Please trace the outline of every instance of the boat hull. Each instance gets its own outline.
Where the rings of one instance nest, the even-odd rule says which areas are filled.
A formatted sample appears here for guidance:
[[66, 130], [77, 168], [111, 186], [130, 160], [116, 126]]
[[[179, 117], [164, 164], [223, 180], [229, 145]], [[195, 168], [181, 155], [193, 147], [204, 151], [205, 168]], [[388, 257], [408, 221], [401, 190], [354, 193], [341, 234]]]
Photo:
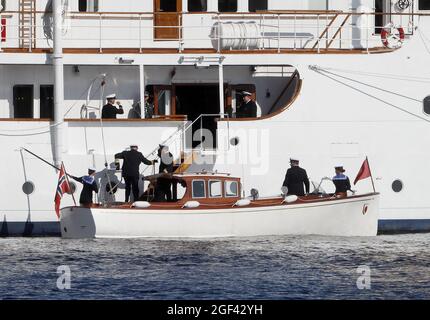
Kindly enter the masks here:
[[95, 238], [204, 238], [291, 235], [359, 236], [377, 236], [379, 195], [373, 194], [366, 196], [350, 199], [346, 198], [316, 203], [315, 202], [285, 205], [273, 207], [232, 208], [219, 210], [209, 209], [190, 209], [168, 210], [96, 208], [68, 207], [61, 210], [61, 229], [62, 237], [72, 239]]

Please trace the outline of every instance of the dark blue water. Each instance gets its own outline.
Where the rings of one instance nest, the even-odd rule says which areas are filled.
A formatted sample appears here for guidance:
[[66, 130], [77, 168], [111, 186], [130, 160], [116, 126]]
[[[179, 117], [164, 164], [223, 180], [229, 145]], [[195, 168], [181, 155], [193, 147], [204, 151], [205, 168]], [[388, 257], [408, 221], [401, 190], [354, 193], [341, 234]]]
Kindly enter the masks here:
[[[71, 241], [54, 238], [44, 239], [0, 239], [0, 298], [7, 299], [182, 299], [338, 299], [430, 299], [430, 235], [406, 235], [402, 236], [383, 236], [371, 238], [284, 237], [185, 241], [127, 240], [101, 240]], [[71, 271], [71, 290], [61, 290], [57, 289], [57, 268], [60, 264], [68, 266]], [[371, 285], [370, 289], [358, 290], [357, 283], [358, 276], [357, 267], [362, 265], [368, 266], [371, 272], [365, 283]]]

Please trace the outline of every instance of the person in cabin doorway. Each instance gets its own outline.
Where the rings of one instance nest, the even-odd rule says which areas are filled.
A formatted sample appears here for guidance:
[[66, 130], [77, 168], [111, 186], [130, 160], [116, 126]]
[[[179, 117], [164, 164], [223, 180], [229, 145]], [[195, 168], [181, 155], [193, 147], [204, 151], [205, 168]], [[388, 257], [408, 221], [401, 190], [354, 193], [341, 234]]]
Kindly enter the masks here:
[[349, 177], [344, 174], [345, 173], [345, 169], [341, 166], [337, 166], [336, 165], [335, 170], [336, 175], [334, 176], [332, 180], [336, 188], [335, 194], [338, 196], [342, 197], [346, 197], [347, 195], [347, 191], [355, 192], [351, 190], [351, 186], [349, 178]]
[[256, 102], [252, 100], [252, 95], [251, 93], [247, 91], [243, 91], [242, 93], [243, 99], [243, 103], [238, 108], [236, 112], [236, 117], [239, 118], [253, 118], [257, 117], [257, 106]]
[[71, 178], [80, 183], [83, 184], [83, 188], [81, 192], [79, 201], [81, 206], [91, 206], [93, 203], [93, 192], [97, 194], [99, 190], [98, 185], [95, 179], [96, 169], [94, 168], [89, 168], [88, 170], [88, 174], [87, 176], [79, 177], [71, 176]]
[[128, 203], [132, 192], [134, 201], [137, 201], [139, 198], [139, 182], [140, 172], [139, 170], [141, 162], [147, 165], [153, 165], [158, 162], [157, 160], [151, 161], [144, 157], [142, 153], [138, 151], [138, 146], [135, 144], [130, 145], [130, 151], [124, 151], [115, 155], [115, 159], [123, 159], [122, 173], [125, 183], [125, 202]]
[[144, 113], [145, 119], [152, 119], [154, 115], [154, 104], [150, 102], [150, 96], [149, 92], [146, 91], [145, 93], [144, 108]]
[[[103, 106], [102, 113], [102, 118], [105, 119], [116, 119], [118, 114], [124, 114], [124, 111], [120, 101], [116, 101], [116, 94], [111, 94], [106, 97], [107, 101], [107, 105]], [[118, 106], [118, 109], [115, 105], [115, 102]]]
[[[159, 173], [162, 174], [162, 173], [169, 174], [173, 173], [174, 169], [173, 162], [173, 156], [170, 152], [168, 146], [161, 145], [158, 151], [158, 155], [160, 159]], [[156, 195], [156, 200], [162, 202], [166, 201], [168, 202], [172, 200], [172, 184], [170, 180], [171, 179], [159, 178], [157, 182]]]
[[294, 158], [290, 158], [290, 164], [291, 168], [287, 170], [287, 172], [283, 184], [283, 186], [288, 188], [288, 195], [304, 196], [309, 193], [310, 187], [310, 183], [307, 174], [306, 170], [299, 166], [299, 160]]

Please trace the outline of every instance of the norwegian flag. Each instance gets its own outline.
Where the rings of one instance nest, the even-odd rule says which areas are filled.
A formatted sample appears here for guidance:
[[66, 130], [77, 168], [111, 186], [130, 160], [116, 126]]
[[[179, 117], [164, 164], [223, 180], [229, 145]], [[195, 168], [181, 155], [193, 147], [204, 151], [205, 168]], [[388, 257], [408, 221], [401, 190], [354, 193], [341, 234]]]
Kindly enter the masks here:
[[70, 188], [69, 181], [68, 181], [65, 169], [64, 164], [62, 163], [59, 175], [59, 178], [56, 191], [55, 198], [54, 203], [55, 201], [55, 210], [58, 218], [60, 218], [60, 208], [61, 200], [64, 194], [68, 192], [70, 192]]

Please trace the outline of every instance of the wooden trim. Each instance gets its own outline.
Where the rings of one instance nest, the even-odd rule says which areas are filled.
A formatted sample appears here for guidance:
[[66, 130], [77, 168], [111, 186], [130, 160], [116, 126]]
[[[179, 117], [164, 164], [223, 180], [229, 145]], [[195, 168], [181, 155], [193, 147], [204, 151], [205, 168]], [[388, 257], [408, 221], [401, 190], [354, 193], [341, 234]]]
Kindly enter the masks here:
[[300, 78], [297, 85], [297, 88], [295, 94], [288, 104], [274, 112], [260, 117], [254, 118], [238, 118], [224, 119], [220, 118], [216, 120], [218, 121], [232, 121], [236, 122], [243, 121], [257, 121], [266, 120], [272, 118], [289, 109], [297, 99], [301, 91], [303, 81]]
[[51, 119], [47, 119], [43, 118], [44, 119], [30, 118], [0, 118], [0, 122], [49, 122], [53, 121]]
[[[369, 48], [368, 52], [366, 48], [344, 49], [330, 49], [326, 50], [322, 48], [319, 53], [317, 49], [281, 49], [279, 52], [278, 49], [250, 50], [222, 50], [222, 54], [268, 55], [275, 54], [317, 54], [321, 55], [326, 54], [375, 54], [390, 53], [399, 49], [392, 49], [381, 46], [382, 47]], [[151, 54], [200, 54], [204, 53], [211, 54], [216, 53], [216, 49], [184, 49], [180, 53], [178, 49], [168, 48], [143, 48], [141, 53], [139, 48], [103, 48], [103, 52], [101, 53], [99, 48], [89, 48], [85, 49], [79, 48], [65, 48], [62, 53], [69, 54]], [[52, 49], [33, 49], [31, 53], [27, 48], [6, 48], [2, 48], [2, 53], [16, 53], [39, 54], [48, 54], [52, 53]]]
[[[146, 119], [103, 119], [103, 122], [106, 123], [110, 122], [114, 123], [129, 122], [138, 122], [136, 123], [145, 122], [178, 122], [187, 121], [187, 116], [185, 115], [177, 115], [175, 116], [162, 116], [156, 118]], [[99, 123], [101, 119], [76, 119], [71, 118], [67, 119], [64, 119], [64, 122], [73, 122], [94, 123]]]

